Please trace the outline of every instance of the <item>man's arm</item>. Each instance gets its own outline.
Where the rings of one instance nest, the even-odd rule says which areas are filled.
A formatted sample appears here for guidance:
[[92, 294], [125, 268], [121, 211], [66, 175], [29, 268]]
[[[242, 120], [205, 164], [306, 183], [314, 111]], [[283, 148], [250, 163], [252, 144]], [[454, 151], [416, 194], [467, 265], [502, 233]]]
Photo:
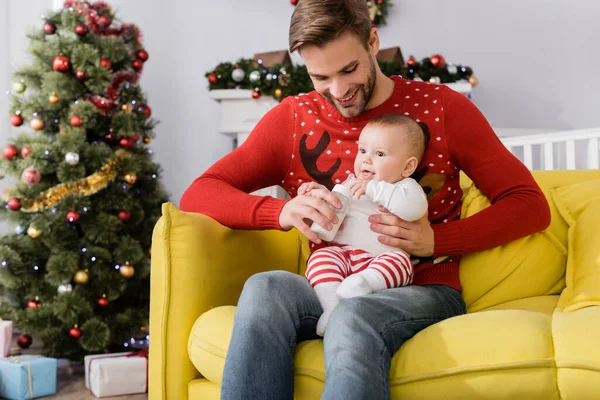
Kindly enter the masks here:
[[366, 195], [373, 201], [384, 207], [393, 214], [406, 221], [413, 221], [417, 220], [425, 215], [427, 211], [428, 205], [427, 199], [421, 187], [412, 179], [408, 178], [394, 184], [382, 181], [376, 181], [372, 180], [368, 182], [366, 190]]
[[490, 249], [510, 242], [545, 229], [550, 224], [550, 211], [547, 201], [528, 169], [504, 147], [481, 112], [464, 96], [449, 89], [444, 89], [445, 130], [450, 154], [460, 169], [464, 171], [490, 200], [492, 205], [488, 208], [470, 217], [444, 224], [431, 225], [434, 231], [435, 256], [460, 255]]
[[236, 229], [281, 229], [279, 222], [279, 214], [287, 201], [271, 198], [246, 194], [265, 187], [280, 184], [290, 163], [293, 146], [294, 112], [291, 102], [285, 100], [263, 117], [243, 144], [217, 162], [191, 184], [182, 197], [180, 203], [180, 210], [205, 214], [227, 226]]

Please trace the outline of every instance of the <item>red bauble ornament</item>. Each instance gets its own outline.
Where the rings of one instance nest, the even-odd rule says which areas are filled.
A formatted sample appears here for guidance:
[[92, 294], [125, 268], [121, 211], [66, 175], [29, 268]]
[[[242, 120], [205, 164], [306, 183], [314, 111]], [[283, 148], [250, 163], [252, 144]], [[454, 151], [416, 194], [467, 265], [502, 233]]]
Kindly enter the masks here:
[[3, 155], [5, 159], [9, 160], [9, 161], [13, 159], [18, 155], [18, 151], [15, 145], [7, 145], [3, 150]]
[[135, 134], [131, 136], [131, 140], [135, 143], [137, 143], [138, 142], [140, 137], [139, 134], [135, 133], [137, 134]]
[[139, 60], [135, 60], [134, 62], [133, 60], [133, 66], [134, 70], [138, 71], [139, 73], [143, 67], [143, 61]]
[[137, 58], [145, 62], [149, 59], [149, 55], [147, 51], [143, 50], [139, 50], [137, 53]]
[[46, 34], [51, 35], [55, 33], [56, 31], [56, 26], [53, 24], [48, 22], [43, 25], [43, 29]]
[[412, 56], [411, 55], [407, 61], [407, 65], [411, 67], [413, 67], [417, 65], [417, 60]]
[[105, 139], [111, 141], [114, 139], [112, 135], [113, 134], [108, 133], [110, 134], [106, 134], [105, 137]]
[[67, 213], [66, 218], [68, 222], [75, 223], [79, 220], [80, 216], [81, 215], [73, 210], [72, 210]]
[[111, 25], [112, 21], [110, 17], [106, 16], [101, 16], [98, 20], [99, 25], [104, 28], [106, 28]]
[[17, 342], [18, 346], [23, 349], [26, 349], [30, 347], [32, 343], [32, 337], [28, 334], [23, 334], [18, 337]]
[[100, 61], [100, 65], [104, 68], [106, 69], [110, 69], [112, 67], [112, 63], [111, 60], [104, 58], [103, 57]]
[[21, 153], [22, 157], [26, 158], [29, 156], [32, 149], [32, 146], [28, 145], [26, 145], [21, 148]]
[[218, 78], [217, 75], [211, 73], [211, 74], [208, 75], [208, 80], [210, 84], [216, 84], [218, 82]]
[[13, 114], [10, 119], [11, 124], [16, 127], [17, 127], [22, 125], [24, 121], [21, 115], [17, 114]]
[[122, 138], [120, 141], [120, 146], [125, 149], [131, 149], [135, 146], [135, 142], [129, 138]]
[[80, 81], [85, 81], [87, 78], [87, 73], [83, 70], [77, 70], [75, 74], [76, 78]]
[[71, 125], [74, 127], [81, 127], [83, 124], [83, 120], [77, 115], [73, 115], [70, 120]]
[[141, 110], [146, 118], [150, 118], [151, 114], [152, 114], [151, 109], [149, 106], [145, 105], [144, 104], [141, 108]]
[[256, 90], [255, 89], [252, 93], [252, 97], [255, 99], [259, 99], [261, 96], [260, 91]]
[[445, 68], [446, 64], [446, 62], [443, 56], [438, 54], [434, 55], [430, 58], [430, 61], [433, 67], [440, 69], [441, 69]]
[[20, 199], [16, 198], [12, 198], [8, 200], [7, 204], [10, 209], [14, 211], [16, 211], [20, 210], [21, 207], [21, 203]]
[[90, 100], [94, 106], [100, 110], [100, 111], [107, 112], [112, 108], [113, 104], [111, 100], [100, 97], [95, 97]]
[[78, 24], [75, 28], [75, 33], [79, 36], [85, 36], [88, 32], [89, 30], [87, 26], [83, 24]]
[[123, 210], [118, 213], [118, 218], [122, 221], [124, 222], [128, 222], [131, 218], [131, 212], [130, 212], [126, 210]]
[[60, 72], [65, 72], [69, 70], [70, 66], [70, 61], [68, 57], [61, 55], [59, 55], [54, 58], [52, 66], [55, 71]]
[[298, 0], [290, 0], [290, 3], [295, 6], [298, 4]]
[[27, 167], [23, 172], [21, 176], [22, 181], [27, 184], [30, 185], [34, 185], [40, 182], [41, 178], [41, 173], [34, 167]]
[[79, 339], [81, 335], [81, 330], [75, 325], [74, 327], [69, 330], [69, 334], [72, 338], [77, 339]]
[[38, 299], [33, 299], [29, 301], [27, 305], [28, 308], [39, 308], [41, 303], [40, 302]]
[[98, 304], [103, 307], [104, 307], [108, 306], [109, 302], [109, 300], [105, 297], [103, 297], [98, 300]]

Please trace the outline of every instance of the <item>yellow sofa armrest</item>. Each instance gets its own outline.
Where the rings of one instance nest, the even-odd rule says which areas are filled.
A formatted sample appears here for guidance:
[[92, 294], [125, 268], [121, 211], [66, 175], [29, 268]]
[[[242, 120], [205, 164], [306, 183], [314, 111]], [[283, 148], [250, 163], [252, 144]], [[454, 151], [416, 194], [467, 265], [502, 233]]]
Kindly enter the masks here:
[[300, 238], [296, 230], [287, 232], [275, 231], [253, 231], [231, 230], [203, 214], [186, 213], [179, 210], [170, 202], [162, 205], [162, 214], [153, 231], [151, 268], [150, 331], [151, 342], [149, 360], [149, 399], [187, 399], [187, 384], [199, 375], [187, 355], [188, 336], [194, 323], [201, 314], [213, 307], [236, 304], [245, 281], [254, 273], [270, 270], [286, 270], [297, 274], [299, 263], [304, 259]]

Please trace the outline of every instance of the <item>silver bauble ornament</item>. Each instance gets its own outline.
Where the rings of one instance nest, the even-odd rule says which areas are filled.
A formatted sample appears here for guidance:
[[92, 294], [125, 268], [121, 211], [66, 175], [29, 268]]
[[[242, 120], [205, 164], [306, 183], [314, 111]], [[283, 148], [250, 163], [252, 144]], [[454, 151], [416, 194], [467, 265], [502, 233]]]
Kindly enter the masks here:
[[242, 82], [245, 76], [245, 72], [241, 68], [237, 68], [232, 71], [232, 79], [236, 82]]
[[430, 83], [439, 84], [441, 83], [441, 78], [436, 76], [432, 77], [429, 80]]
[[65, 154], [65, 160], [68, 164], [73, 166], [78, 164], [79, 162], [79, 153], [69, 152]]
[[71, 284], [66, 284], [68, 285], [60, 285], [57, 290], [58, 293], [61, 294], [62, 294], [73, 291], [72, 290], [72, 288]]
[[252, 83], [256, 82], [260, 80], [261, 76], [260, 72], [257, 70], [253, 70], [249, 75], [249, 79]]
[[448, 65], [447, 68], [447, 72], [448, 70], [449, 74], [453, 74], [453, 75], [457, 73], [458, 71], [457, 67], [454, 65]]

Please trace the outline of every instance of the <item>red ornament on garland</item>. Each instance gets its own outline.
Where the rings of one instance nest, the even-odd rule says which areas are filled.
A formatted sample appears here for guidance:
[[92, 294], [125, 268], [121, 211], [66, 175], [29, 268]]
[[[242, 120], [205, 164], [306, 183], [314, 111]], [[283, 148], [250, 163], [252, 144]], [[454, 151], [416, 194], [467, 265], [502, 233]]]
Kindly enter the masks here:
[[73, 210], [72, 210], [67, 213], [66, 218], [68, 222], [75, 223], [79, 220], [80, 216], [81, 215]]
[[65, 72], [69, 70], [70, 66], [70, 61], [68, 57], [61, 55], [59, 55], [54, 58], [52, 66], [55, 71], [60, 72]]
[[6, 159], [10, 161], [15, 158], [18, 154], [18, 150], [17, 150], [16, 146], [12, 145], [7, 145], [3, 150], [3, 157]]
[[143, 61], [139, 60], [134, 60], [132, 65], [133, 65], [134, 70], [138, 71], [138, 72], [142, 70], [143, 66]]
[[110, 17], [106, 16], [101, 16], [98, 20], [99, 25], [103, 28], [106, 28], [110, 26], [112, 22], [112, 20]]
[[41, 303], [38, 298], [29, 301], [27, 305], [28, 308], [39, 308]]
[[446, 64], [446, 62], [443, 56], [438, 54], [434, 54], [430, 59], [430, 61], [433, 67], [440, 69], [441, 69], [445, 68]]
[[75, 28], [75, 32], [78, 36], [82, 37], [86, 35], [87, 34], [89, 30], [87, 26], [83, 24], [78, 24]]
[[139, 50], [137, 53], [137, 58], [144, 62], [145, 62], [149, 59], [149, 55], [147, 51], [143, 50]]
[[255, 89], [252, 93], [252, 97], [255, 99], [259, 99], [261, 96], [261, 94], [259, 90]]
[[75, 74], [76, 78], [80, 81], [85, 81], [87, 78], [87, 73], [83, 70], [77, 70]]
[[11, 198], [7, 203], [8, 207], [13, 211], [19, 211], [21, 208], [21, 203], [20, 199], [16, 198]]
[[415, 67], [417, 64], [417, 60], [412, 56], [411, 55], [407, 61], [407, 65], [411, 67]]
[[104, 294], [103, 297], [98, 300], [98, 304], [103, 307], [104, 307], [108, 306], [109, 302], [109, 301]]
[[118, 213], [118, 218], [123, 222], [128, 222], [131, 218], [131, 212], [130, 212], [126, 210], [123, 210]]
[[17, 114], [13, 114], [11, 117], [10, 121], [13, 126], [18, 127], [22, 125], [24, 121], [21, 115]]
[[83, 120], [77, 115], [73, 115], [70, 120], [71, 125], [74, 127], [81, 127], [83, 124]]
[[81, 335], [81, 331], [76, 324], [74, 327], [69, 330], [69, 334], [72, 338], [77, 339], [79, 339]]
[[290, 0], [290, 3], [295, 6], [298, 4], [298, 0]]
[[112, 61], [106, 58], [102, 58], [100, 61], [100, 65], [104, 68], [106, 69], [110, 69], [112, 66]]
[[29, 348], [31, 346], [32, 342], [32, 338], [29, 334], [25, 333], [25, 334], [20, 335], [17, 340], [17, 343], [20, 348], [25, 349]]
[[146, 105], [142, 105], [140, 108], [146, 118], [150, 118], [152, 113], [150, 107]]
[[51, 35], [55, 33], [56, 31], [56, 26], [53, 24], [48, 22], [43, 25], [43, 29], [46, 34]]
[[208, 80], [210, 84], [214, 84], [218, 83], [218, 76], [212, 73], [208, 75]]
[[133, 149], [135, 145], [135, 142], [129, 138], [121, 138], [119, 144], [120, 142], [120, 146], [125, 149]]
[[26, 158], [29, 156], [32, 149], [32, 146], [30, 145], [26, 145], [21, 148], [21, 153], [22, 157]]

